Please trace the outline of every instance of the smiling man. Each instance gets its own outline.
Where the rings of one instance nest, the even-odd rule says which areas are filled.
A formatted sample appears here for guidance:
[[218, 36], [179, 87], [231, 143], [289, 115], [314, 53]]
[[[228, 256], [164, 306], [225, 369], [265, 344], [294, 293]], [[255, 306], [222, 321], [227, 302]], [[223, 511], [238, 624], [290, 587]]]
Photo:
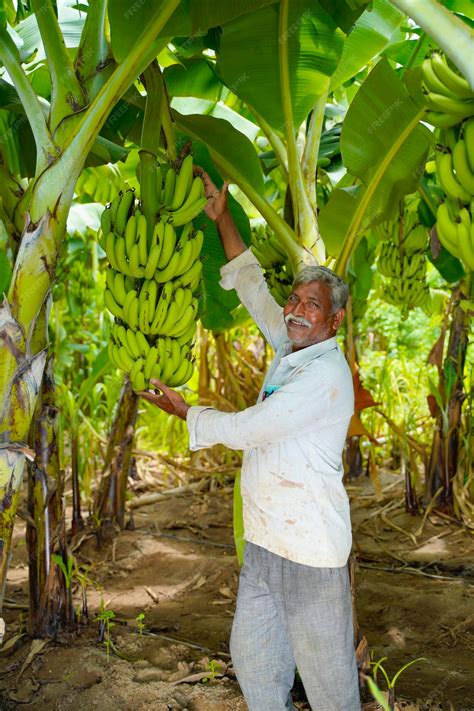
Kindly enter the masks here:
[[282, 711], [294, 708], [290, 694], [297, 668], [313, 711], [360, 711], [360, 700], [353, 640], [352, 607], [347, 563], [351, 546], [351, 530], [348, 498], [343, 485], [342, 452], [354, 403], [351, 371], [334, 338], [344, 316], [349, 287], [327, 267], [306, 267], [297, 275], [288, 302], [282, 310], [269, 293], [259, 263], [241, 239], [227, 208], [227, 183], [220, 192], [205, 173], [201, 173], [209, 201], [205, 212], [216, 222], [228, 262], [221, 270], [221, 284], [225, 290], [234, 288], [275, 352], [256, 405], [237, 413], [225, 413], [209, 407], [189, 407], [180, 394], [155, 381], [162, 394], [142, 393], [144, 397], [165, 411], [186, 419], [192, 451], [219, 443], [244, 451], [241, 481], [246, 545], [230, 646], [235, 671], [250, 711]]

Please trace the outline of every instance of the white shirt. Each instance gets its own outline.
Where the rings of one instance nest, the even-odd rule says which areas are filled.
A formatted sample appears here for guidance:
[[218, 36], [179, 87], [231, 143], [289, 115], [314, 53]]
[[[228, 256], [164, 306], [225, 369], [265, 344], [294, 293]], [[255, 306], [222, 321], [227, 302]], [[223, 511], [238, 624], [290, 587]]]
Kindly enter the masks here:
[[[248, 250], [221, 268], [221, 285], [227, 290], [234, 288], [276, 353], [268, 371], [256, 405], [237, 413], [226, 413], [207, 407], [195, 406], [188, 410], [187, 420], [191, 451], [221, 443], [232, 449], [244, 450], [241, 479], [245, 539], [270, 551], [295, 562], [316, 567], [339, 567], [346, 564], [351, 549], [351, 523], [348, 497], [343, 484], [342, 452], [354, 404], [352, 376], [348, 364], [335, 339], [331, 338], [293, 353], [291, 343], [288, 339], [282, 309], [269, 293], [260, 266], [252, 253]], [[265, 390], [272, 394], [263, 399]]]

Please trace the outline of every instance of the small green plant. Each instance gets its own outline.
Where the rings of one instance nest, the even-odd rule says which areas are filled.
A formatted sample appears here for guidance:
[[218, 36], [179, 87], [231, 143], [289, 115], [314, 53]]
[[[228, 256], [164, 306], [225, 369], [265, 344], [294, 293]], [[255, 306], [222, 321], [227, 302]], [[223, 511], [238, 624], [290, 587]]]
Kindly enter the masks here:
[[219, 672], [222, 672], [222, 663], [218, 660], [212, 659], [208, 664], [209, 675], [202, 678], [202, 683], [206, 683], [211, 680], [213, 680], [217, 676]]
[[115, 623], [112, 621], [115, 617], [115, 613], [111, 610], [107, 610], [107, 604], [101, 597], [101, 603], [100, 610], [94, 621], [99, 622], [99, 642], [104, 644], [106, 651], [107, 662], [109, 662], [110, 654], [110, 650], [117, 651], [112, 640], [110, 632]]
[[75, 558], [71, 555], [67, 556], [66, 560], [67, 562], [65, 563], [62, 555], [58, 554], [53, 554], [52, 557], [54, 562], [61, 570], [65, 579], [66, 589], [69, 590], [71, 586], [72, 579], [74, 575], [75, 563]]
[[[400, 668], [391, 679], [391, 681], [382, 664], [388, 657], [383, 657], [376, 662], [372, 661], [370, 663], [373, 668], [373, 677], [367, 677], [368, 686], [375, 700], [377, 701], [384, 711], [394, 711], [395, 701], [395, 685], [398, 678], [406, 669], [419, 661], [428, 661], [425, 657], [420, 657], [407, 663]], [[377, 684], [377, 674], [380, 669], [386, 681], [388, 693], [388, 698], [386, 699]]]
[[136, 616], [137, 628], [139, 632], [141, 636], [145, 628], [144, 620], [146, 615], [142, 612]]

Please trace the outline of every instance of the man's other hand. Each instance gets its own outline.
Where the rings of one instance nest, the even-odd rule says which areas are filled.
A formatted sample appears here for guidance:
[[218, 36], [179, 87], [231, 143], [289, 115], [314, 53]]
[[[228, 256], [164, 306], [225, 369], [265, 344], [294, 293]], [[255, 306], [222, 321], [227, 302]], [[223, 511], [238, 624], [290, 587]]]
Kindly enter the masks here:
[[186, 421], [187, 412], [190, 407], [179, 393], [168, 387], [160, 381], [155, 379], [149, 380], [156, 390], [155, 392], [147, 391], [140, 391], [138, 394], [143, 398], [169, 414], [177, 416]]

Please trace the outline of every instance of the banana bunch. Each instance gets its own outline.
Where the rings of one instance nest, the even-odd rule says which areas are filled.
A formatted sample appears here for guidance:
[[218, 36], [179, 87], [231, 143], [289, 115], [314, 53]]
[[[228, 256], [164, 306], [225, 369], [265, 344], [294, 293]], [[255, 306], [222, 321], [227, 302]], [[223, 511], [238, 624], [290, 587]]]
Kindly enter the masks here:
[[[426, 258], [424, 252], [418, 251], [402, 255], [398, 247], [391, 243], [384, 243], [379, 256], [378, 265], [378, 270], [384, 276], [395, 279], [409, 280], [412, 279], [423, 279], [426, 273]], [[424, 233], [424, 240], [426, 244], [426, 228], [422, 226]]]
[[109, 263], [106, 273], [105, 305], [115, 318], [112, 328], [108, 354], [117, 367], [129, 372], [133, 388], [137, 390], [145, 389], [151, 377], [160, 379], [170, 386], [176, 387], [187, 382], [193, 373], [192, 342], [196, 331], [199, 305], [196, 293], [201, 281], [202, 264], [200, 256], [204, 236], [202, 230], [193, 229], [192, 218], [197, 216], [206, 202], [202, 180], [193, 177], [192, 156], [186, 156], [177, 174], [171, 166], [163, 175], [161, 168], [156, 169], [156, 203], [158, 207], [153, 225], [149, 225], [132, 189], [121, 192], [102, 213], [100, 243], [106, 253]]
[[274, 234], [261, 225], [257, 225], [251, 233], [251, 250], [257, 258], [264, 271], [264, 275], [270, 292], [279, 305], [283, 306], [286, 302], [291, 291], [291, 287], [293, 282], [293, 272], [286, 253], [278, 241]]
[[373, 230], [382, 242], [377, 264], [378, 271], [387, 279], [383, 281], [382, 296], [388, 303], [402, 306], [405, 317], [409, 308], [422, 305], [430, 292], [425, 279], [427, 267], [426, 250], [428, 234], [426, 227], [418, 223], [417, 213], [413, 210], [405, 210], [402, 221], [396, 220], [387, 221], [376, 226]]
[[449, 66], [444, 55], [438, 51], [434, 51], [423, 63], [421, 69], [424, 100], [428, 108], [426, 119], [432, 125], [439, 128], [447, 128], [457, 124], [464, 119], [474, 115], [474, 94], [465, 78], [461, 76]]
[[473, 222], [474, 200], [474, 118], [470, 118], [458, 127], [452, 127], [440, 132], [440, 142], [437, 146], [436, 161], [436, 172], [437, 178], [446, 195], [446, 199], [438, 205], [436, 229], [439, 240], [446, 249], [462, 261], [467, 270], [474, 271], [474, 226]]
[[75, 194], [81, 197], [86, 196], [92, 201], [105, 204], [113, 199], [113, 198], [123, 185], [123, 181], [119, 169], [113, 164], [100, 165], [102, 166], [85, 168], [81, 173], [76, 183]]

